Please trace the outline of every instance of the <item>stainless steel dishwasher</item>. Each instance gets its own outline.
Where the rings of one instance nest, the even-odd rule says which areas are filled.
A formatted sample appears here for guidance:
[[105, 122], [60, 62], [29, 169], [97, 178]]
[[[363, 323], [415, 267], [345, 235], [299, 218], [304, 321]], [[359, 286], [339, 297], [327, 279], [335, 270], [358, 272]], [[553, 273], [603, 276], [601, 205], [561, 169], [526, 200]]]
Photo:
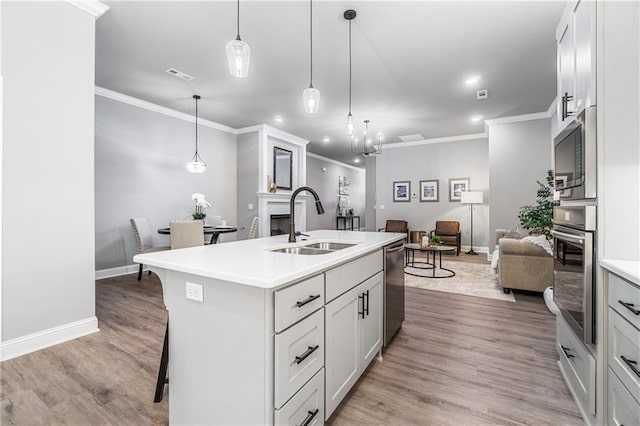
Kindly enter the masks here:
[[405, 264], [404, 245], [404, 241], [400, 241], [384, 247], [384, 346], [387, 346], [397, 331], [401, 328], [405, 318], [405, 293], [404, 270]]

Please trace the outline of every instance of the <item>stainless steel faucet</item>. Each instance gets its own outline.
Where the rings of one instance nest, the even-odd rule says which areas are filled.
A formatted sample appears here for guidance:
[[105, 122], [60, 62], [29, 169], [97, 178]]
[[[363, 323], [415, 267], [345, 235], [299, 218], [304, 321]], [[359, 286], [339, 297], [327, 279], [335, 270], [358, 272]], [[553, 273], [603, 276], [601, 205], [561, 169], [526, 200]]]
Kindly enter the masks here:
[[317, 193], [312, 188], [307, 186], [303, 186], [295, 190], [292, 194], [290, 202], [290, 226], [289, 243], [296, 243], [295, 222], [295, 199], [298, 194], [303, 191], [307, 191], [312, 194], [315, 200], [315, 204], [316, 208], [318, 214], [324, 214], [324, 209]]

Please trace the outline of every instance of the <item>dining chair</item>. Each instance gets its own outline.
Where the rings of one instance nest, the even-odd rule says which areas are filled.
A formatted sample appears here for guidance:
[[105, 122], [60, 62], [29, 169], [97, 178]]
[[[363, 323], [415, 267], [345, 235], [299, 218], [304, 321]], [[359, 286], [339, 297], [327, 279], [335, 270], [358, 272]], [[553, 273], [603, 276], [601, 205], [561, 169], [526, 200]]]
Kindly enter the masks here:
[[[138, 254], [169, 250], [170, 246], [153, 246], [153, 235], [146, 218], [131, 218], [130, 222], [136, 241], [138, 252]], [[142, 277], [143, 268], [143, 264], [140, 263], [137, 280], [140, 281]], [[148, 274], [152, 274], [150, 270]]]
[[254, 217], [251, 224], [248, 236], [248, 239], [253, 239], [257, 237], [258, 231], [259, 221], [259, 217]]
[[204, 241], [203, 237], [204, 231], [204, 224], [203, 220], [174, 220], [170, 222], [170, 227], [171, 249], [176, 249], [200, 246], [204, 246]]

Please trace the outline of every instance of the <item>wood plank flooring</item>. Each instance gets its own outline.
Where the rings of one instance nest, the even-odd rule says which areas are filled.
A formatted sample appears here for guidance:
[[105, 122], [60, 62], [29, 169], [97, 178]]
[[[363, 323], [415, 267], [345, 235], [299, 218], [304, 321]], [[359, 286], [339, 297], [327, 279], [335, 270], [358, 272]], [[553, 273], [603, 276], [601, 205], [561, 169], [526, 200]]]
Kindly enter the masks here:
[[[385, 353], [383, 362], [374, 362], [329, 421], [336, 425], [395, 424], [446, 425], [477, 424], [508, 425], [512, 424], [555, 425], [583, 424], [556, 365], [554, 317], [546, 310], [541, 297], [516, 293], [517, 303], [506, 302], [411, 288], [407, 288], [407, 322]], [[96, 281], [96, 308], [101, 332], [1, 363], [1, 424], [6, 425], [54, 424], [93, 425], [109, 424], [126, 425], [167, 424], [168, 390], [162, 403], [153, 404], [153, 395], [166, 317], [160, 284], [156, 276], [145, 276], [140, 283], [132, 275]]]

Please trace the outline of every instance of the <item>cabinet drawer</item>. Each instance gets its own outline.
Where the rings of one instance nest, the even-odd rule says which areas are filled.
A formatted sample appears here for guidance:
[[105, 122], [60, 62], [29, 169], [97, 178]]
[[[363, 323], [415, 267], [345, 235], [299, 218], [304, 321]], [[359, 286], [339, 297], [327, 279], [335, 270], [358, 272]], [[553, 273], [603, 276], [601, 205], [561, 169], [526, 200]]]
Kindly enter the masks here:
[[324, 366], [324, 309], [321, 309], [314, 314], [293, 326], [284, 332], [275, 336], [275, 372], [274, 376], [275, 384], [275, 407], [279, 408], [312, 377]]
[[608, 414], [609, 420], [606, 424], [620, 426], [640, 425], [640, 404], [631, 395], [611, 369], [608, 369]]
[[627, 281], [609, 272], [608, 277], [608, 291], [609, 305], [635, 326], [640, 329], [640, 289]]
[[608, 364], [635, 399], [640, 401], [640, 331], [635, 328], [615, 311], [609, 308], [608, 358]]
[[280, 332], [297, 321], [307, 316], [324, 305], [324, 274], [319, 275], [291, 286], [275, 292], [275, 328], [276, 332]]
[[323, 424], [324, 420], [324, 369], [321, 369], [311, 380], [280, 409], [275, 411], [275, 425], [301, 425], [310, 426]]
[[573, 390], [575, 395], [585, 412], [595, 415], [595, 383], [596, 365], [594, 357], [590, 354], [584, 345], [573, 333], [562, 317], [558, 314], [557, 319], [557, 350], [559, 354], [560, 364], [565, 374], [568, 384]]
[[383, 262], [382, 249], [375, 252], [326, 272], [326, 297], [327, 303], [354, 287], [383, 269]]

